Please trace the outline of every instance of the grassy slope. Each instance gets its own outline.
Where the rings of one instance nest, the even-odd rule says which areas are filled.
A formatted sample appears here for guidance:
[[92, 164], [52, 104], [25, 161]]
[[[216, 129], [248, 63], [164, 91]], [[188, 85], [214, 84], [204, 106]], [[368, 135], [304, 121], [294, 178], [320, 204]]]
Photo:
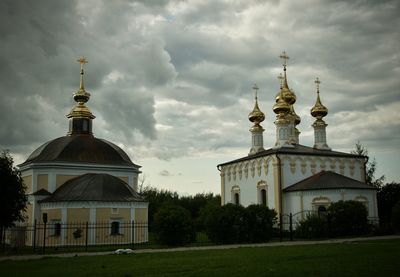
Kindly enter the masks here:
[[384, 276], [399, 276], [400, 268], [400, 240], [383, 240], [352, 243], [281, 247], [247, 248], [224, 250], [212, 250], [164, 253], [151, 253], [141, 254], [67, 258], [50, 258], [28, 261], [6, 261], [0, 263], [0, 276], [7, 276], [112, 276], [263, 276]]

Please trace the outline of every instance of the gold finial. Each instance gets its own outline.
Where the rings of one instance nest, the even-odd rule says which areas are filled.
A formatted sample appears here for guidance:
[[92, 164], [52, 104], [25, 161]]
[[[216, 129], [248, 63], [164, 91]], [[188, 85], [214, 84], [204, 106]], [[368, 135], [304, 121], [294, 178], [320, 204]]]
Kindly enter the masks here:
[[81, 57], [76, 61], [80, 63], [80, 69], [81, 67], [80, 74], [80, 83], [79, 90], [75, 93], [74, 94], [74, 100], [79, 103], [85, 103], [89, 100], [90, 96], [90, 94], [89, 93], [85, 91], [84, 84], [84, 65], [88, 63], [88, 62], [85, 57]]
[[88, 62], [85, 57], [82, 57], [77, 60], [80, 64], [81, 69], [80, 86], [79, 91], [85, 92], [83, 91], [85, 91], [84, 86], [84, 82], [83, 78], [84, 72], [84, 68], [83, 70], [84, 65], [88, 63]]
[[283, 86], [283, 82], [284, 78], [282, 74], [283, 73], [279, 73], [278, 77], [277, 78], [279, 79], [280, 85], [281, 90]]
[[315, 82], [317, 90], [317, 93], [319, 93], [320, 83], [321, 83], [318, 77], [316, 77]]
[[255, 92], [255, 99], [256, 101], [258, 99], [257, 95], [258, 97], [258, 92], [259, 88], [256, 83], [255, 83], [253, 87], [253, 89]]
[[289, 59], [289, 57], [285, 51], [284, 50], [280, 56], [279, 56], [283, 61], [284, 70], [285, 68], [286, 70], [287, 62]]

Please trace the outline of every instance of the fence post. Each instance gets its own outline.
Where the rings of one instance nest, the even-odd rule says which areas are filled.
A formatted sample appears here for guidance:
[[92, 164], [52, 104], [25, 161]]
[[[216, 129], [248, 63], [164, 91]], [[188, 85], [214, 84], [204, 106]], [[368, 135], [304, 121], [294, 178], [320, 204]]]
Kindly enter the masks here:
[[290, 213], [289, 216], [289, 221], [290, 219], [289, 223], [290, 225], [289, 224], [290, 237], [290, 241], [293, 241], [293, 234], [292, 219], [292, 213]]
[[88, 223], [86, 220], [86, 227], [85, 242], [85, 252], [87, 252], [88, 246], [88, 232], [89, 234], [88, 229]]
[[135, 246], [135, 222], [136, 221], [132, 220], [131, 230], [131, 234], [132, 248], [136, 247]]
[[282, 221], [283, 217], [281, 212], [279, 215], [279, 228], [280, 238], [280, 242], [282, 242], [283, 238], [283, 229], [282, 231], [283, 225], [282, 227], [283, 223]]
[[37, 225], [37, 221], [35, 218], [33, 228], [33, 243], [32, 241], [33, 245], [33, 252], [35, 252], [36, 246], [36, 231]]
[[45, 254], [46, 237], [46, 222], [44, 222], [43, 237], [43, 254]]

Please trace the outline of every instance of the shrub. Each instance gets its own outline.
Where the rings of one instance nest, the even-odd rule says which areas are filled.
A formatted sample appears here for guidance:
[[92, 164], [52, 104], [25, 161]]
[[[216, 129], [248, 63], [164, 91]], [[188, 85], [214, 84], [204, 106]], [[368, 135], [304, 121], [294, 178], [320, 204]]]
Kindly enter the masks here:
[[397, 232], [400, 232], [400, 200], [393, 206], [391, 214], [391, 221], [393, 229]]
[[270, 240], [273, 234], [273, 224], [275, 223], [277, 214], [274, 210], [262, 205], [251, 205], [246, 208], [248, 217], [249, 227], [248, 233], [249, 242], [265, 242]]
[[210, 213], [207, 217], [205, 221], [206, 227], [206, 232], [210, 240], [215, 243], [222, 244], [227, 244], [244, 242], [248, 241], [248, 217], [245, 208], [239, 205], [228, 204], [221, 207], [217, 207], [213, 209], [210, 209]]
[[298, 225], [295, 231], [295, 235], [298, 237], [303, 238], [320, 238], [328, 236], [328, 229], [327, 222], [326, 218], [322, 217], [320, 217], [316, 214], [308, 214], [305, 219], [301, 220]]
[[228, 204], [223, 206], [207, 206], [201, 213], [200, 218], [201, 218], [207, 234], [210, 240], [219, 244], [224, 244], [250, 242], [263, 242], [267, 241], [272, 237], [273, 229], [273, 225], [276, 219], [276, 212], [264, 206], [258, 205], [251, 205], [246, 208], [239, 205]]
[[162, 206], [154, 216], [154, 228], [155, 234], [157, 241], [161, 244], [172, 246], [183, 245], [190, 242], [194, 240], [195, 236], [192, 220], [189, 211], [179, 206], [173, 205], [166, 205]]
[[328, 219], [330, 219], [329, 230], [333, 236], [359, 235], [367, 233], [369, 230], [367, 217], [368, 213], [366, 207], [362, 203], [355, 201], [349, 200], [351, 201], [341, 201], [334, 203], [332, 203], [328, 209]]

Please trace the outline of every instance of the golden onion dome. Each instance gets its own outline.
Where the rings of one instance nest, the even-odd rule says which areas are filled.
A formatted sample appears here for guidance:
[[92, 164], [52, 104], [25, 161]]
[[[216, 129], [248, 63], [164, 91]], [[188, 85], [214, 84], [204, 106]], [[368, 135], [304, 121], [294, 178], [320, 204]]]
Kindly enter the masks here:
[[292, 90], [291, 90], [287, 87], [283, 87], [282, 90], [283, 99], [290, 105], [294, 104], [296, 101], [296, 96]]
[[281, 92], [278, 98], [277, 96], [277, 100], [276, 103], [273, 107], [273, 109], [274, 113], [279, 114], [285, 114], [289, 112], [290, 111], [290, 107], [288, 103], [283, 99], [282, 93]]
[[251, 122], [258, 124], [261, 122], [263, 122], [265, 120], [265, 116], [263, 112], [259, 109], [257, 98], [256, 99], [256, 100], [254, 108], [252, 111], [253, 112], [250, 112], [248, 117]]
[[265, 116], [263, 112], [260, 109], [258, 105], [258, 98], [257, 96], [259, 88], [258, 88], [257, 84], [254, 84], [253, 89], [255, 93], [255, 105], [253, 109], [249, 114], [248, 116], [249, 120], [257, 125], [261, 122], [265, 120]]
[[322, 105], [319, 94], [319, 85], [320, 83], [319, 78], [316, 78], [315, 82], [317, 85], [317, 98], [316, 102], [314, 106], [311, 110], [311, 115], [316, 118], [319, 119], [320, 119], [328, 114], [328, 109], [323, 105]]

